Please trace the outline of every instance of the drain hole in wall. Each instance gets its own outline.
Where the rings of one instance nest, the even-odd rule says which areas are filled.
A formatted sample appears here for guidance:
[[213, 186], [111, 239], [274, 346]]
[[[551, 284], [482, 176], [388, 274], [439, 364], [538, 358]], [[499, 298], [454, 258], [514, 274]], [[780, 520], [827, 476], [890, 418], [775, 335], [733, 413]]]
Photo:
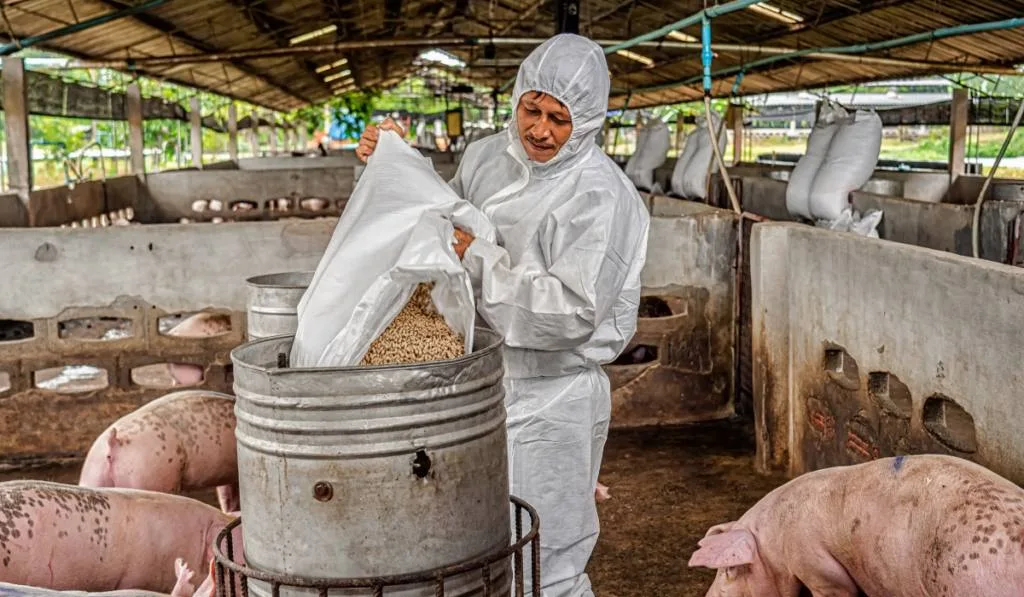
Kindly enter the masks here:
[[640, 298], [638, 316], [642, 318], [655, 318], [668, 317], [673, 315], [673, 311], [669, 305], [664, 299], [656, 296], [644, 296]]
[[161, 335], [190, 338], [197, 338], [217, 336], [229, 333], [232, 329], [230, 315], [223, 313], [197, 312], [183, 312], [163, 316], [158, 319], [158, 330]]
[[193, 386], [201, 384], [204, 380], [204, 368], [198, 365], [185, 363], [160, 363], [132, 368], [131, 373], [131, 380], [133, 384], [148, 388], [164, 389]]
[[293, 209], [292, 198], [283, 197], [281, 198], [266, 200], [266, 208], [270, 211], [288, 211]]
[[300, 200], [299, 205], [303, 210], [314, 211], [321, 211], [325, 209], [330, 205], [330, 201], [326, 199], [317, 197], [308, 197]]
[[60, 339], [103, 341], [117, 340], [132, 337], [134, 333], [131, 319], [112, 317], [91, 317], [65, 320], [58, 323], [58, 335]]
[[868, 391], [875, 403], [886, 413], [895, 416], [906, 419], [911, 418], [913, 407], [913, 400], [909, 389], [898, 377], [887, 372], [870, 372], [868, 382]]
[[239, 200], [231, 203], [230, 207], [230, 211], [235, 212], [250, 211], [254, 211], [258, 209], [258, 205], [255, 201], [243, 200]]
[[4, 393], [10, 390], [12, 387], [11, 381], [9, 373], [5, 372], [0, 372], [0, 394]]
[[938, 441], [945, 446], [957, 451], [971, 454], [977, 450], [976, 432], [973, 417], [952, 399], [942, 395], [933, 395], [926, 400], [923, 409], [923, 424], [927, 431]]
[[651, 345], [645, 345], [641, 344], [629, 349], [621, 354], [615, 361], [610, 364], [613, 366], [624, 366], [641, 364], [653, 362], [658, 360], [658, 347]]
[[859, 369], [855, 359], [851, 356], [841, 347], [830, 347], [825, 350], [824, 365], [824, 369], [832, 380], [845, 389], [850, 390], [857, 390], [860, 386]]
[[106, 388], [109, 384], [107, 370], [89, 365], [67, 365], [34, 371], [34, 384], [36, 388], [52, 391], [63, 394], [73, 394], [90, 392]]
[[0, 319], [0, 342], [12, 342], [34, 338], [34, 326], [32, 322], [27, 321]]

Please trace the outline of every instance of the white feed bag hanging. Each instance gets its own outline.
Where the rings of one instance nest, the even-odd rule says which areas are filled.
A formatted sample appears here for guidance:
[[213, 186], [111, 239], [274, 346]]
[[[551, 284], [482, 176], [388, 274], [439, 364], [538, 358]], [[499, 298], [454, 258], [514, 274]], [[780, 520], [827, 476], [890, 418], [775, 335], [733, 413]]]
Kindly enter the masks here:
[[852, 122], [842, 124], [834, 134], [827, 152], [810, 188], [810, 212], [813, 219], [836, 220], [849, 205], [850, 193], [864, 185], [871, 177], [879, 157], [882, 138], [882, 120], [874, 111], [858, 110]]
[[789, 215], [812, 219], [810, 204], [810, 191], [816, 175], [824, 161], [833, 137], [838, 129], [841, 122], [849, 117], [847, 111], [841, 107], [826, 101], [822, 106], [808, 139], [806, 151], [791, 171], [786, 191], [786, 205]]
[[650, 191], [654, 189], [654, 171], [666, 161], [668, 150], [670, 146], [670, 129], [660, 118], [652, 117], [644, 126], [638, 134], [637, 148], [626, 167], [626, 174], [634, 184], [641, 190]]
[[[714, 158], [714, 151], [708, 131], [705, 116], [699, 116], [695, 119], [696, 129], [686, 139], [686, 146], [673, 171], [672, 188], [676, 194], [689, 199], [706, 199], [709, 174], [717, 170], [717, 163]], [[712, 126], [716, 133], [719, 149], [724, 152], [727, 142], [727, 132], [722, 125], [722, 120], [716, 113], [711, 112]]]
[[340, 218], [312, 280], [298, 306], [298, 326], [290, 357], [292, 367], [320, 367], [351, 366], [360, 363], [371, 344], [388, 326], [407, 303], [419, 283], [434, 282], [432, 300], [450, 328], [464, 336], [466, 353], [471, 351], [476, 310], [470, 278], [453, 248], [453, 223], [479, 237], [494, 242], [495, 230], [483, 214], [456, 194], [435, 171], [431, 161], [407, 145], [393, 131], [382, 131], [377, 145]]

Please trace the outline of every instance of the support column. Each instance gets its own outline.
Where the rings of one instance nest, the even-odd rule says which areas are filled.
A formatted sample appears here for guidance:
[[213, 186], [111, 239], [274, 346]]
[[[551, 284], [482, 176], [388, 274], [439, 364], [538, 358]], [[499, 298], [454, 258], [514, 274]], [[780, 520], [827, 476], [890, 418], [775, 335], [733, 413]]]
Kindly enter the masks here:
[[190, 100], [191, 145], [192, 159], [192, 165], [197, 168], [202, 169], [202, 139], [201, 116], [199, 98], [194, 95]]
[[141, 91], [138, 83], [133, 83], [128, 86], [126, 93], [126, 107], [129, 130], [129, 143], [131, 166], [131, 173], [138, 175], [145, 174], [144, 134]]
[[238, 135], [237, 112], [236, 106], [233, 102], [228, 105], [228, 151], [230, 160], [237, 163], [238, 159]]
[[277, 133], [278, 133], [276, 117], [272, 114], [267, 117], [270, 122], [270, 134], [269, 138], [270, 150], [270, 155], [276, 156], [278, 153], [278, 142]]
[[950, 178], [950, 183], [964, 173], [965, 167], [967, 132], [970, 105], [969, 101], [968, 90], [963, 88], [958, 88], [953, 90], [950, 118], [950, 152], [949, 156]]
[[300, 122], [298, 132], [298, 140], [299, 146], [298, 150], [304, 153], [306, 152], [308, 144], [308, 137], [307, 128], [305, 124]]
[[556, 33], [566, 33], [579, 34], [580, 0], [556, 0], [555, 21], [555, 29]]
[[730, 104], [728, 113], [729, 117], [729, 126], [733, 133], [733, 165], [739, 164], [742, 160], [743, 150], [743, 124], [744, 106], [741, 104]]
[[258, 157], [262, 156], [260, 134], [260, 127], [261, 117], [258, 111], [253, 111], [250, 116], [252, 125], [250, 129], [250, 133], [252, 141], [252, 147], [253, 157]]
[[11, 191], [17, 194], [24, 204], [28, 204], [32, 183], [32, 170], [28, 113], [28, 102], [24, 63], [22, 58], [2, 57], [2, 65], [3, 105], [6, 129], [6, 143], [8, 163], [8, 185]]

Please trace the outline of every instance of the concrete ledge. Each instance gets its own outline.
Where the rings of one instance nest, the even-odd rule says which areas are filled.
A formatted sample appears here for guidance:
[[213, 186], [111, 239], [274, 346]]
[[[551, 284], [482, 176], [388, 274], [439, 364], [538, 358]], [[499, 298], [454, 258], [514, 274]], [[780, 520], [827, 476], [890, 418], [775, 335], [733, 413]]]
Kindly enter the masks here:
[[755, 413], [759, 466], [764, 470], [784, 470], [793, 475], [824, 467], [907, 453], [949, 453], [974, 460], [1018, 483], [1024, 482], [1024, 435], [1019, 434], [1019, 422], [1024, 416], [1024, 403], [1019, 398], [1019, 347], [1024, 328], [1024, 272], [1015, 268], [938, 251], [790, 224], [775, 223], [755, 225], [751, 245], [752, 251]]

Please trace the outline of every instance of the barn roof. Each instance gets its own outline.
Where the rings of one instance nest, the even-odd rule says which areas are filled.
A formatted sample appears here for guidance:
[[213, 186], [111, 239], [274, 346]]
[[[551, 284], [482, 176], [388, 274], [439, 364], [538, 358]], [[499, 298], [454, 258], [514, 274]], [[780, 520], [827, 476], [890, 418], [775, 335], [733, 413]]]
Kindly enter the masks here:
[[[11, 0], [3, 2], [0, 32], [19, 40], [146, 4], [145, 10], [39, 44], [49, 49], [228, 95], [273, 109], [288, 110], [324, 100], [345, 89], [392, 86], [417, 70], [417, 54], [431, 46], [442, 47], [469, 64], [464, 74], [481, 85], [500, 86], [514, 76], [517, 64], [540, 40], [553, 34], [557, 0]], [[787, 52], [891, 40], [947, 27], [1012, 19], [1024, 14], [1024, 0], [772, 0], [713, 19], [715, 95], [764, 93], [891, 78], [976, 70], [995, 74], [1014, 72], [1011, 67], [1024, 61], [1024, 28], [1006, 28], [935, 39], [925, 34], [910, 43], [849, 56], [791, 55]], [[690, 39], [701, 36], [698, 24], [627, 50], [635, 54], [609, 54], [613, 93], [612, 107], [622, 106], [628, 96], [631, 108], [700, 98], [700, 52]], [[582, 0], [581, 33], [608, 44], [656, 30], [705, 8], [704, 0]], [[321, 35], [295, 40], [300, 36], [320, 31]], [[737, 73], [742, 70], [742, 81], [735, 87]], [[493, 53], [485, 46], [494, 37]], [[750, 64], [768, 57], [772, 62]]]

